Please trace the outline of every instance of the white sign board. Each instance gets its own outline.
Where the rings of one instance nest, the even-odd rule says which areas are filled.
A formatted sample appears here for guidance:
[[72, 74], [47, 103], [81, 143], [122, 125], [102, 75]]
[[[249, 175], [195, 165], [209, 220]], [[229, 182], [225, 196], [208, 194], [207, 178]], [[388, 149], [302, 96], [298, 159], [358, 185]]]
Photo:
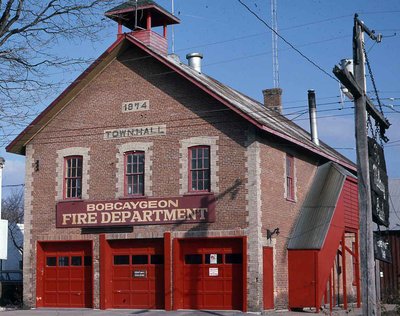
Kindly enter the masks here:
[[215, 264], [219, 263], [217, 261], [217, 254], [210, 254], [210, 264]]
[[209, 268], [209, 276], [218, 276], [218, 268]]
[[8, 244], [8, 221], [6, 220], [2, 220], [1, 218], [0, 223], [0, 260], [7, 260], [7, 254], [8, 248], [7, 250]]
[[139, 137], [158, 136], [162, 136], [166, 135], [166, 124], [161, 125], [143, 126], [107, 130], [104, 131], [104, 140], [109, 140], [125, 138]]

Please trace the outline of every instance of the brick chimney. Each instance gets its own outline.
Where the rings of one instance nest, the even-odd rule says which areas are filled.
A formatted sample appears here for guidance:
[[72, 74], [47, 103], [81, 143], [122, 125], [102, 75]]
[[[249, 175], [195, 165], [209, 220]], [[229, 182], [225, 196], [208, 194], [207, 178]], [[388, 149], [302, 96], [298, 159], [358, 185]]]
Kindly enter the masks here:
[[280, 88], [274, 88], [270, 89], [266, 89], [262, 91], [264, 96], [264, 106], [269, 108], [279, 113], [282, 113], [282, 100], [281, 102], [282, 89]]

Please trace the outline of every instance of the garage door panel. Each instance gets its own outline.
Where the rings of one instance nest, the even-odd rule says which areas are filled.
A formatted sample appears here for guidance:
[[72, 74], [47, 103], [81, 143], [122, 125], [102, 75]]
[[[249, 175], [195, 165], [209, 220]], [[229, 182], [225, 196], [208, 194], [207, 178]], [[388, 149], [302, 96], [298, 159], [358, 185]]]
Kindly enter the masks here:
[[58, 286], [58, 290], [61, 294], [61, 292], [69, 291], [70, 287], [70, 280], [68, 279], [60, 280], [59, 278], [57, 281]]
[[198, 281], [200, 282], [194, 283], [192, 282], [188, 284], [185, 284], [185, 288], [184, 292], [187, 293], [200, 293], [203, 287], [203, 282], [202, 282]]
[[113, 270], [113, 274], [116, 279], [119, 278], [128, 278], [128, 280], [131, 276], [131, 270], [129, 266], [128, 267], [118, 266], [118, 268], [116, 268]]
[[[138, 239], [134, 240], [112, 240], [108, 241], [111, 252], [111, 259], [109, 258], [109, 263], [112, 274], [111, 278], [112, 296], [113, 294], [111, 306], [115, 308], [145, 308], [149, 309], [160, 308], [164, 308], [164, 262], [163, 253], [164, 245], [162, 239], [154, 239], [150, 240], [144, 239]], [[126, 295], [121, 296], [121, 290], [127, 290]]]
[[224, 296], [223, 294], [215, 293], [204, 294], [204, 306], [205, 304], [206, 308], [215, 309], [222, 309], [226, 308], [226, 304], [224, 304]]
[[75, 307], [77, 306], [81, 306], [84, 302], [83, 303], [83, 298], [81, 294], [82, 293], [74, 293], [70, 296], [71, 298], [71, 305]]
[[140, 291], [143, 290], [148, 291], [149, 289], [149, 284], [148, 280], [135, 280], [134, 283], [136, 291]]
[[206, 279], [205, 278], [204, 287], [204, 291], [209, 292], [216, 291], [220, 291], [216, 293], [223, 293], [223, 292], [225, 288], [224, 283], [220, 280], [210, 278]]
[[203, 301], [203, 297], [198, 295], [195, 292], [194, 294], [188, 293], [185, 297], [183, 309], [203, 309], [204, 307]]
[[62, 293], [63, 292], [58, 292], [57, 297], [57, 302], [58, 300], [57, 304], [59, 302], [63, 302], [67, 305], [70, 306], [70, 298], [71, 294], [70, 292], [66, 292]]
[[57, 299], [57, 295], [56, 293], [46, 292], [45, 291], [45, 296], [44, 303], [49, 307], [56, 306]]
[[70, 269], [70, 278], [77, 279], [83, 279], [85, 275], [85, 270], [80, 267], [75, 267]]
[[43, 295], [43, 302], [38, 302], [38, 306], [51, 307], [92, 307], [92, 273], [90, 265], [84, 267], [84, 256], [91, 258], [92, 246], [91, 242], [44, 242], [39, 244], [41, 245], [43, 259], [37, 262], [43, 262], [44, 266], [39, 268], [43, 271], [43, 282], [41, 286]]
[[181, 261], [181, 267], [178, 265], [181, 275], [181, 289], [183, 304], [182, 308], [195, 309], [199, 308], [206, 309], [219, 309], [223, 310], [242, 309], [243, 305], [243, 272], [242, 255], [243, 241], [239, 238], [212, 238], [208, 239], [183, 239], [179, 241], [179, 257]]
[[200, 265], [185, 265], [184, 272], [184, 277], [187, 278], [196, 278], [196, 276], [202, 277], [201, 276], [203, 273], [204, 268]]
[[85, 288], [84, 284], [81, 283], [83, 283], [82, 280], [71, 280], [70, 285], [70, 289], [72, 292], [75, 291], [83, 292]]
[[[147, 292], [136, 292], [133, 294], [131, 294], [131, 301], [133, 301], [134, 302], [132, 306], [133, 307], [145, 308], [149, 306], [152, 307], [151, 304], [149, 296]], [[154, 309], [154, 306], [153, 307]]]
[[57, 272], [56, 268], [46, 268], [46, 276], [49, 280], [51, 279], [56, 280], [58, 275]]
[[127, 307], [129, 306], [130, 298], [130, 294], [128, 293], [113, 293], [114, 295], [113, 294], [114, 303], [114, 307]]
[[[128, 290], [130, 289], [130, 280], [122, 280], [114, 279], [113, 284], [113, 286], [115, 289], [119, 289], [120, 292], [122, 290], [123, 292], [123, 289]], [[118, 290], [116, 291], [117, 292]]]
[[46, 290], [50, 292], [51, 291], [52, 291], [56, 292], [58, 288], [57, 282], [55, 278], [53, 281], [54, 282], [48, 282], [48, 284]]

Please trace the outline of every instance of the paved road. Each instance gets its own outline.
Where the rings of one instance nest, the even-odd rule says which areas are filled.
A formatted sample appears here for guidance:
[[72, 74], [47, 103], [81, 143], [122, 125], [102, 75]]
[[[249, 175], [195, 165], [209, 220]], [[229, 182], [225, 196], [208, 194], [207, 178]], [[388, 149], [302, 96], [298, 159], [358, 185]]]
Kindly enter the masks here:
[[[0, 307], [0, 316], [43, 316], [122, 316], [202, 316], [251, 316], [258, 315], [261, 313], [245, 313], [238, 311], [191, 311], [187, 310], [183, 311], [171, 311], [167, 312], [163, 310], [104, 310], [82, 309], [48, 309], [12, 310], [8, 310]], [[340, 316], [344, 315], [357, 316], [362, 316], [362, 312], [361, 309], [355, 308], [349, 308], [348, 312], [341, 309], [334, 309], [331, 314], [328, 309], [316, 314], [310, 310], [306, 310], [303, 312], [275, 311], [267, 311], [262, 313], [262, 315], [277, 315], [282, 316], [286, 315], [293, 316], [329, 315]], [[385, 305], [384, 308], [383, 315], [398, 315], [394, 312], [396, 305]]]
[[[0, 316], [6, 316], [10, 315], [21, 316], [93, 316], [150, 316], [245, 316], [256, 315], [260, 313], [245, 313], [237, 311], [169, 311], [171, 312], [152, 310], [153, 311], [145, 310], [106, 310], [80, 309], [33, 309], [29, 310], [0, 310]], [[310, 311], [299, 312], [277, 311], [264, 312], [263, 315], [278, 315], [282, 316], [286, 315], [295, 316], [305, 316], [309, 314], [315, 315], [348, 315], [357, 316], [361, 315], [361, 311], [358, 309], [348, 311], [347, 313], [342, 310], [335, 310], [330, 314], [328, 310], [317, 314]]]

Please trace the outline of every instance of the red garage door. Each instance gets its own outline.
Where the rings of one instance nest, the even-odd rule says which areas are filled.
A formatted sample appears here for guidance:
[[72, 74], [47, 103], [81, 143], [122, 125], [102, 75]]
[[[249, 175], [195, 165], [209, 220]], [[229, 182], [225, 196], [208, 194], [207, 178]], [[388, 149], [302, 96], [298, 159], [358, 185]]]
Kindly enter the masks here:
[[49, 242], [47, 243], [39, 243], [38, 252], [38, 288], [37, 303], [38, 307], [68, 307], [73, 308], [92, 307], [92, 246], [91, 242]]
[[192, 309], [238, 310], [243, 309], [243, 268], [242, 239], [199, 239], [193, 240], [187, 239], [179, 241], [180, 252], [177, 272], [177, 293], [181, 292], [181, 297], [177, 296], [177, 308]]
[[133, 308], [164, 309], [164, 267], [163, 240], [156, 240], [113, 240], [108, 242], [111, 249], [111, 255], [108, 259], [111, 266], [112, 308]]

